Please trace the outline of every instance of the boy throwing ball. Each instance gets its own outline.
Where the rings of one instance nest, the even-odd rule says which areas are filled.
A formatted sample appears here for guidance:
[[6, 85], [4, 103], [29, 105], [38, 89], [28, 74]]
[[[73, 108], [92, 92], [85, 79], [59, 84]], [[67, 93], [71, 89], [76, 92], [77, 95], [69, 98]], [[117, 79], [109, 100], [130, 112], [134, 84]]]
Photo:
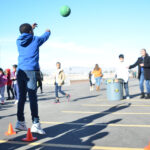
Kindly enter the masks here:
[[43, 43], [47, 41], [50, 35], [50, 30], [46, 30], [46, 31], [43, 35], [38, 37], [34, 36], [34, 32], [33, 31], [37, 25], [35, 22], [32, 26], [30, 24], [26, 23], [21, 25], [19, 29], [21, 34], [17, 40], [17, 45], [19, 54], [18, 61], [18, 69], [17, 78], [19, 90], [19, 99], [17, 111], [17, 118], [18, 120], [15, 128], [19, 130], [26, 131], [27, 129], [25, 122], [24, 111], [24, 106], [26, 101], [26, 97], [27, 93], [28, 93], [30, 104], [31, 113], [32, 119], [33, 124], [31, 128], [31, 132], [42, 134], [45, 134], [44, 130], [41, 127], [39, 121], [38, 111], [37, 96], [37, 92], [36, 94], [37, 89], [36, 72], [39, 71], [39, 48]]

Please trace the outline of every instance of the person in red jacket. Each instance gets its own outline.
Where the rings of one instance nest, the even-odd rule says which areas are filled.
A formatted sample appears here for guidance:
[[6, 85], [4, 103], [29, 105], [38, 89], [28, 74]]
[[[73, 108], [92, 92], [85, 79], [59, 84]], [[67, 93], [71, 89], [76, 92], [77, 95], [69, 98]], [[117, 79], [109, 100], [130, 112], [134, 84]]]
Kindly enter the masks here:
[[[7, 92], [8, 96], [7, 100], [15, 99], [14, 98], [14, 94], [12, 86], [11, 73], [10, 69], [7, 69], [5, 70], [7, 78], [7, 84], [6, 82], [7, 88]], [[10, 91], [12, 95], [12, 97], [10, 97], [10, 96]]]

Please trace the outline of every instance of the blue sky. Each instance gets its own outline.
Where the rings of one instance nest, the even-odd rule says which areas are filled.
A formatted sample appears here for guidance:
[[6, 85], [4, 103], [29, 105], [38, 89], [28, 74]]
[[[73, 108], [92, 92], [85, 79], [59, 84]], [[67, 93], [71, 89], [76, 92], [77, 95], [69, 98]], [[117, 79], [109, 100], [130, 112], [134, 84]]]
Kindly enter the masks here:
[[[56, 67], [54, 62], [61, 61], [64, 67], [79, 66], [89, 67], [94, 66], [95, 63], [99, 63], [102, 67], [113, 67], [118, 59], [118, 55], [121, 53], [125, 54], [125, 57], [129, 64], [134, 62], [140, 54], [140, 49], [145, 47], [150, 54], [150, 9], [150, 0], [54, 0], [2, 0], [0, 6], [0, 16], [1, 20], [0, 29], [0, 65], [4, 68], [11, 67], [12, 64], [17, 63], [17, 58], [18, 54], [16, 44], [16, 40], [19, 35], [19, 25], [26, 22], [31, 23], [38, 22], [38, 27], [35, 31], [35, 35], [41, 35], [49, 27], [52, 33], [50, 38], [40, 49], [40, 64], [43, 69]], [[60, 16], [59, 11], [61, 6], [66, 5], [70, 6], [72, 12], [70, 16], [66, 18]]]

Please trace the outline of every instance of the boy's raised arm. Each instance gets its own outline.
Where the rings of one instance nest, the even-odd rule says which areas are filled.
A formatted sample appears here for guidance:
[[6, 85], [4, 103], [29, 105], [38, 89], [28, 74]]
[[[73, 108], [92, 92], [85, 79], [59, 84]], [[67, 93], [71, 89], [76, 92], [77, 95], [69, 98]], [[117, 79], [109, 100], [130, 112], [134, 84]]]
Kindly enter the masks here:
[[40, 46], [46, 41], [47, 41], [51, 33], [51, 32], [48, 28], [45, 33], [41, 36], [39, 38], [39, 46]]

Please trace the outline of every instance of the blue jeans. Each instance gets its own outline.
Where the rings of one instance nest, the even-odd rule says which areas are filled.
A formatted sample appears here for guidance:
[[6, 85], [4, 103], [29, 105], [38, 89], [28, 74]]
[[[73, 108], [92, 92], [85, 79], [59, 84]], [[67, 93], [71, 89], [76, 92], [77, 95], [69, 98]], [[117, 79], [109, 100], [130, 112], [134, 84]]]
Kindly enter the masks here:
[[141, 93], [144, 93], [144, 79], [145, 81], [144, 76], [144, 72], [142, 72], [140, 76], [140, 87]]
[[146, 80], [146, 82], [147, 94], [150, 94], [150, 80]]
[[5, 86], [1, 86], [3, 87], [0, 87], [0, 93], [1, 99], [0, 97], [1, 102], [4, 102], [5, 98], [4, 96], [5, 90]]
[[16, 100], [19, 100], [19, 88], [17, 83], [13, 84], [14, 91], [14, 95]]
[[24, 115], [24, 107], [26, 100], [27, 92], [28, 94], [30, 103], [30, 107], [32, 119], [33, 123], [38, 123], [39, 121], [38, 111], [37, 96], [37, 86], [36, 75], [36, 71], [27, 71], [19, 70], [17, 74], [17, 79], [19, 90], [19, 99], [17, 111], [17, 115], [18, 121], [23, 121], [25, 120]]
[[57, 82], [55, 85], [55, 92], [56, 98], [59, 98], [58, 93], [58, 92], [62, 94], [62, 95], [66, 95], [67, 94], [63, 91], [62, 90], [60, 85], [59, 87]]
[[97, 77], [95, 79], [97, 87], [98, 86], [100, 86], [102, 77]]
[[129, 93], [128, 82], [126, 83], [124, 83], [124, 88], [126, 93], [126, 97], [130, 96], [129, 95]]

